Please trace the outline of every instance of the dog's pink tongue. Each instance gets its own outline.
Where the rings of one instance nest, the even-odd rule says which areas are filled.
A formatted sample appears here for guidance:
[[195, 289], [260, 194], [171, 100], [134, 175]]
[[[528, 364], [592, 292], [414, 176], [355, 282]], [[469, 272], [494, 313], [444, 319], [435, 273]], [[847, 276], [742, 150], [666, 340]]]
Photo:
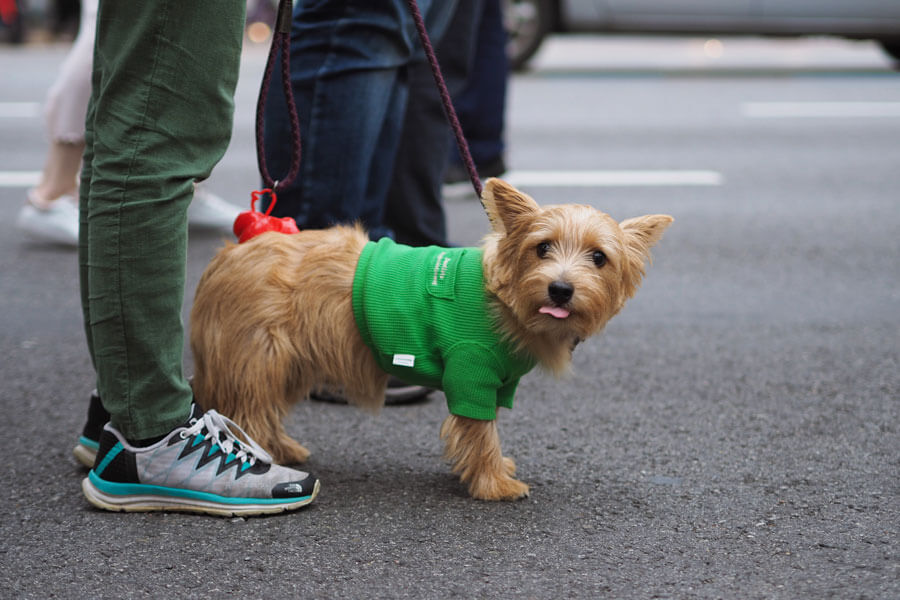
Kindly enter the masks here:
[[569, 311], [561, 307], [555, 306], [543, 306], [539, 309], [539, 313], [548, 314], [558, 319], [564, 319], [568, 317], [570, 313]]

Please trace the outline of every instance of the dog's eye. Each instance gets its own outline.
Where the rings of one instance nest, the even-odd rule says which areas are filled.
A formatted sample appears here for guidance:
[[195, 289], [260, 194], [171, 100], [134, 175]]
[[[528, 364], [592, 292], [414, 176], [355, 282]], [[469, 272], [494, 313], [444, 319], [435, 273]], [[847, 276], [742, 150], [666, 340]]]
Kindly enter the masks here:
[[542, 259], [546, 257], [549, 252], [551, 247], [550, 243], [545, 241], [538, 244], [536, 249], [538, 257]]
[[592, 259], [594, 263], [598, 268], [604, 266], [607, 262], [607, 256], [603, 252], [599, 250], [595, 250], [592, 255]]

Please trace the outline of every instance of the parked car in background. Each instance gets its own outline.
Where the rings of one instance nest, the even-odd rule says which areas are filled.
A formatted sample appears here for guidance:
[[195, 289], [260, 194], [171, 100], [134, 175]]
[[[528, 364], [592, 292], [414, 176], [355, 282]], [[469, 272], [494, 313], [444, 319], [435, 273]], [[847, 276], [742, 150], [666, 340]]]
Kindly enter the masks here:
[[830, 35], [848, 38], [876, 40], [895, 60], [900, 61], [900, 0], [505, 0], [505, 18], [510, 36], [509, 53], [513, 68], [522, 69], [537, 51], [546, 35], [557, 32], [693, 34], [721, 35], [736, 34], [784, 36]]

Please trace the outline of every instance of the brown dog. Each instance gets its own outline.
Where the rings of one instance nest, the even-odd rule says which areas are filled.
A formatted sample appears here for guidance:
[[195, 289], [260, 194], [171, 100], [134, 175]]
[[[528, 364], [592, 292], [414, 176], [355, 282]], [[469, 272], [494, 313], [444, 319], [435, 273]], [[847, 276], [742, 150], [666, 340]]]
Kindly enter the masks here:
[[650, 215], [618, 222], [589, 206], [565, 205], [543, 207], [499, 179], [487, 180], [482, 198], [493, 228], [480, 249], [411, 249], [388, 242], [370, 243], [360, 227], [340, 227], [291, 234], [267, 233], [241, 245], [228, 244], [212, 260], [199, 284], [192, 312], [191, 344], [195, 360], [194, 392], [198, 402], [233, 419], [281, 463], [303, 462], [310, 452], [286, 434], [281, 422], [293, 404], [317, 388], [338, 389], [351, 403], [375, 411], [382, 405], [389, 371], [410, 382], [443, 388], [451, 413], [440, 428], [447, 459], [475, 498], [490, 500], [519, 498], [528, 495], [528, 486], [514, 478], [515, 462], [502, 455], [495, 419], [497, 406], [510, 407], [518, 378], [537, 364], [559, 375], [567, 370], [576, 344], [601, 330], [635, 293], [641, 281], [649, 251], [672, 221], [668, 215]]

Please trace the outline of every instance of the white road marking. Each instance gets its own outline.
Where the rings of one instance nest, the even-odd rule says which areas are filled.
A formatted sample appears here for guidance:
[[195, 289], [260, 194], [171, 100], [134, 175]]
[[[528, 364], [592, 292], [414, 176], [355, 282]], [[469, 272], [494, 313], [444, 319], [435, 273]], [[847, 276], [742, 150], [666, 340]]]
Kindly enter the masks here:
[[900, 102], [746, 102], [741, 105], [741, 115], [750, 118], [895, 118], [900, 117]]
[[0, 187], [14, 188], [23, 187], [30, 187], [38, 184], [40, 179], [41, 171], [0, 171]]
[[[631, 187], [648, 186], [652, 187], [669, 186], [721, 186], [725, 178], [719, 172], [707, 170], [586, 170], [582, 171], [552, 170], [513, 170], [503, 175], [502, 179], [516, 186], [545, 187]], [[40, 180], [41, 171], [0, 171], [0, 187], [26, 187], [36, 185]]]
[[608, 187], [665, 186], [721, 186], [725, 178], [718, 172], [709, 170], [512, 170], [500, 177], [514, 186], [549, 187]]
[[38, 117], [41, 111], [41, 107], [40, 103], [34, 102], [0, 102], [0, 118], [31, 118]]

